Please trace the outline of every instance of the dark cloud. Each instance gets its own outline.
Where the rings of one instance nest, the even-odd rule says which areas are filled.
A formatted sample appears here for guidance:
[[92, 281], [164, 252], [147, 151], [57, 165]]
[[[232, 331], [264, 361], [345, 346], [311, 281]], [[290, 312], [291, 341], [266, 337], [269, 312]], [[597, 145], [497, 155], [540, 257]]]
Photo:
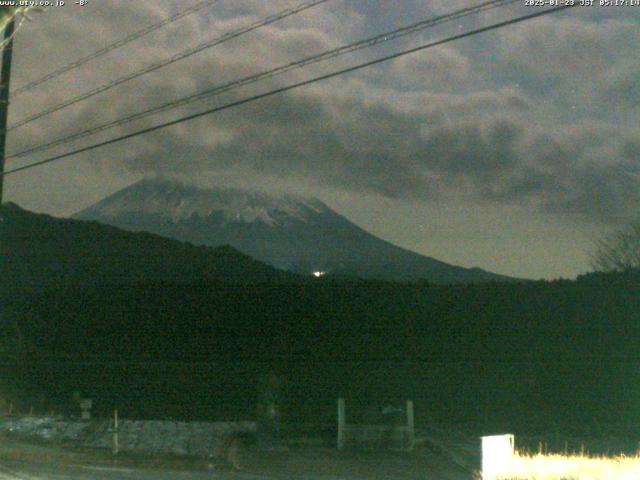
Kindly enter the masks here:
[[[591, 217], [600, 221], [627, 216], [637, 210], [639, 185], [638, 168], [638, 81], [639, 65], [632, 41], [637, 38], [638, 16], [611, 15], [609, 10], [600, 17], [593, 12], [544, 18], [471, 40], [404, 57], [370, 72], [354, 74], [261, 101], [104, 149], [83, 157], [106, 174], [122, 175], [123, 169], [134, 174], [188, 174], [196, 176], [236, 173], [245, 177], [266, 175], [307, 180], [326, 186], [408, 200], [456, 198], [466, 202], [523, 205], [542, 211]], [[377, 31], [414, 19], [415, 15], [380, 16], [384, 9], [336, 1], [256, 32], [131, 83], [23, 129], [11, 139], [15, 151], [82, 126], [113, 119], [149, 106], [335, 46], [376, 24]], [[101, 83], [237, 27], [292, 3], [252, 1], [239, 5], [224, 1], [207, 16], [196, 16], [112, 55], [17, 102], [11, 116], [15, 120]], [[26, 48], [26, 40], [19, 40], [16, 82], [20, 83], [89, 52], [177, 9], [173, 2], [104, 2], [92, 12], [73, 10], [77, 21], [62, 17], [72, 10], [39, 16], [31, 26], [29, 42], [39, 48]], [[329, 68], [324, 64], [268, 82], [134, 124], [137, 129], [304, 78]], [[333, 68], [366, 58], [372, 54], [364, 52], [333, 63]], [[430, 12], [453, 9], [455, 2], [432, 2]], [[416, 45], [416, 38], [408, 38], [396, 45]], [[456, 32], [459, 25], [450, 25], [441, 32]], [[126, 126], [100, 138], [128, 131]]]

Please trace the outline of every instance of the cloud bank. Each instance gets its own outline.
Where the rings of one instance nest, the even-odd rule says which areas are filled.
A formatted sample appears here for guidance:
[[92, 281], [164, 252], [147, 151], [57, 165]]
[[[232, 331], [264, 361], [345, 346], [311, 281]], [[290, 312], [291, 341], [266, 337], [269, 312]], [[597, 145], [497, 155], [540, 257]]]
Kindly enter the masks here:
[[[222, 173], [260, 180], [269, 177], [309, 181], [334, 188], [397, 199], [525, 206], [539, 211], [608, 223], [623, 221], [636, 214], [640, 198], [640, 71], [639, 43], [640, 9], [578, 8], [397, 59], [366, 70], [273, 97], [84, 155], [72, 161], [86, 162], [106, 175], [187, 175], [214, 178]], [[20, 129], [10, 138], [13, 152], [81, 128], [112, 119], [246, 75], [274, 67], [375, 33], [460, 7], [468, 2], [431, 2], [428, 10], [422, 2], [408, 1], [403, 8], [390, 9], [382, 2], [335, 0], [202, 53]], [[296, 3], [283, 1], [221, 1], [205, 15], [195, 15], [44, 87], [14, 100], [11, 116], [14, 121], [82, 92]], [[31, 34], [17, 40], [14, 85], [22, 83], [174, 12], [176, 2], [119, 2], [106, 0], [91, 9], [54, 9], [27, 26]], [[443, 26], [393, 43], [285, 75], [261, 84], [114, 130], [98, 140], [224, 103], [477, 26], [529, 11], [519, 5]]]

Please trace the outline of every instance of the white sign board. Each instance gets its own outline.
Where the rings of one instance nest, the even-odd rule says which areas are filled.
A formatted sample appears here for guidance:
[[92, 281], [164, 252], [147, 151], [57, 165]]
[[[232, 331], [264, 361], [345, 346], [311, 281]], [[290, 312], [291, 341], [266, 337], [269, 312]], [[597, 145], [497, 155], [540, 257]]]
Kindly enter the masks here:
[[514, 452], [514, 435], [510, 434], [504, 435], [488, 436], [482, 437], [482, 480], [496, 480], [505, 476], [510, 470]]

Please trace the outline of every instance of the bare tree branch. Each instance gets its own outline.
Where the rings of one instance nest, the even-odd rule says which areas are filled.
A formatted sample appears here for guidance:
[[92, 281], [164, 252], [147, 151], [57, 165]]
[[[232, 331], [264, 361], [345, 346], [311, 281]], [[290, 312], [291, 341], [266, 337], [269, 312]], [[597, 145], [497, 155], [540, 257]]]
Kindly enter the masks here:
[[595, 247], [591, 257], [591, 266], [597, 271], [608, 272], [615, 271], [619, 272], [640, 269], [640, 220], [629, 225], [616, 230], [609, 235], [595, 241]]

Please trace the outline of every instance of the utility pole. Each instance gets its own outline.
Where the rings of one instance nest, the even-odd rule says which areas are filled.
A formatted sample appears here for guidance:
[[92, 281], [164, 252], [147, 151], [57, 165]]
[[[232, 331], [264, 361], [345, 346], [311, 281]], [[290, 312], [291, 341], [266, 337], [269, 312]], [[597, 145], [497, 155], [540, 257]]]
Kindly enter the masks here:
[[[15, 26], [15, 19], [12, 19], [7, 25], [4, 31], [4, 39], [7, 43], [4, 48], [2, 54], [2, 65], [0, 77], [0, 173], [4, 173], [7, 130], [7, 124], [9, 105], [9, 94], [11, 67], [13, 44], [13, 37]], [[0, 175], [0, 205], [2, 204], [3, 196], [4, 175]]]

